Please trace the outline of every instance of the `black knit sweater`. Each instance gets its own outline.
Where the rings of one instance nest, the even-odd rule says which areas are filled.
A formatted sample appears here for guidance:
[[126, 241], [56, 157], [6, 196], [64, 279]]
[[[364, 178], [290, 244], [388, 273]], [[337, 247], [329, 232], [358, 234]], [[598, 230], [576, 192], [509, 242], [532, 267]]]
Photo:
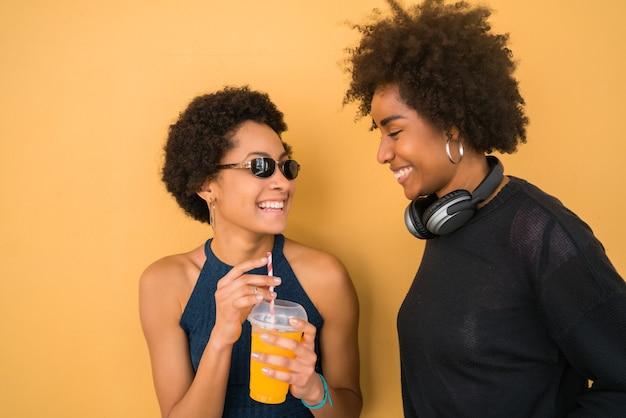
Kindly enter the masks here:
[[[606, 257], [604, 249], [587, 225], [555, 199], [521, 179], [511, 177], [511, 181], [463, 227], [453, 233], [428, 240], [420, 267], [400, 309], [397, 321], [401, 356], [402, 394], [405, 417], [626, 417], [626, 284]], [[588, 379], [594, 384], [588, 389]]]

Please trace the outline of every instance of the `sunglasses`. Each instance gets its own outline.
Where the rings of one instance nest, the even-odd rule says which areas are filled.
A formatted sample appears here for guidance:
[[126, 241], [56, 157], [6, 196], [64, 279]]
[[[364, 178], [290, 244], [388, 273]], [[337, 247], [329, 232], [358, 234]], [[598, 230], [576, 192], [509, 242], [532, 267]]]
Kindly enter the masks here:
[[267, 157], [258, 157], [260, 158], [255, 158], [249, 161], [232, 164], [218, 165], [217, 169], [245, 168], [250, 170], [253, 175], [260, 178], [267, 178], [273, 175], [277, 166], [277, 164], [283, 176], [289, 180], [294, 180], [298, 175], [301, 166], [294, 160], [289, 159], [284, 161], [277, 161]]

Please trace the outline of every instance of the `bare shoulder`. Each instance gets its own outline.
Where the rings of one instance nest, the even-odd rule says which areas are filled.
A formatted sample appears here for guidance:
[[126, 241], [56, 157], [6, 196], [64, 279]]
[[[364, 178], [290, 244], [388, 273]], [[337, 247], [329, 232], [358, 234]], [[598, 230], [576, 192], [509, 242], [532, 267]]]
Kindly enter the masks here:
[[333, 312], [339, 307], [343, 307], [347, 309], [358, 309], [357, 295], [350, 276], [346, 268], [339, 258], [332, 254], [322, 250], [310, 247], [292, 240], [285, 239], [284, 253], [302, 286], [322, 314]]
[[285, 241], [284, 251], [285, 255], [297, 276], [301, 279], [307, 280], [311, 277], [315, 277], [316, 281], [332, 282], [349, 280], [349, 276], [345, 267], [339, 258], [328, 252], [308, 246], [303, 244], [286, 238]]
[[179, 308], [183, 308], [191, 293], [196, 282], [204, 261], [203, 245], [189, 252], [166, 256], [150, 264], [143, 272], [140, 277], [139, 291], [140, 293], [140, 303], [144, 304], [149, 303], [176, 303]]

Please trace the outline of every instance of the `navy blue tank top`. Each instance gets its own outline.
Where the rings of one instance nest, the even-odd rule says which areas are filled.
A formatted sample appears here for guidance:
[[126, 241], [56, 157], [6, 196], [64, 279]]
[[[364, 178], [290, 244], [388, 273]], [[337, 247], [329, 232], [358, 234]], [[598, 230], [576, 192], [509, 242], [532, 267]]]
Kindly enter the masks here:
[[[257, 402], [249, 398], [249, 376], [251, 333], [251, 327], [248, 321], [243, 321], [241, 338], [234, 344], [223, 417], [250, 418], [285, 418], [312, 417], [312, 413], [288, 392], [286, 402], [276, 405], [270, 405]], [[206, 260], [179, 323], [188, 335], [191, 360], [195, 371], [197, 368], [215, 322], [216, 316], [214, 294], [217, 288], [217, 282], [233, 268], [219, 260], [210, 249], [211, 239], [205, 243]], [[321, 373], [321, 354], [319, 350], [319, 333], [323, 324], [323, 320], [319, 312], [303, 289], [283, 253], [284, 236], [280, 234], [275, 236], [272, 257], [274, 275], [282, 278], [282, 284], [275, 289], [279, 299], [294, 301], [302, 305], [307, 313], [308, 319], [317, 329], [315, 348], [318, 359], [316, 370]], [[253, 274], [267, 274], [267, 267], [265, 266], [247, 272]]]

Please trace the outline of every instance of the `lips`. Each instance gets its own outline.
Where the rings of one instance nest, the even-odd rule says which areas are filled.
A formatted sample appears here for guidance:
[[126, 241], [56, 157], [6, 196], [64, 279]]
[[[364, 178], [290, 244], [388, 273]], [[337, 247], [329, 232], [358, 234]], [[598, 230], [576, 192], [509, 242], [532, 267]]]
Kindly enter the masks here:
[[406, 179], [409, 174], [409, 173], [413, 171], [413, 168], [409, 166], [410, 167], [404, 167], [397, 170], [393, 170], [394, 177], [401, 183]]
[[265, 201], [261, 202], [257, 205], [260, 209], [269, 210], [282, 210], [284, 206], [284, 201]]

